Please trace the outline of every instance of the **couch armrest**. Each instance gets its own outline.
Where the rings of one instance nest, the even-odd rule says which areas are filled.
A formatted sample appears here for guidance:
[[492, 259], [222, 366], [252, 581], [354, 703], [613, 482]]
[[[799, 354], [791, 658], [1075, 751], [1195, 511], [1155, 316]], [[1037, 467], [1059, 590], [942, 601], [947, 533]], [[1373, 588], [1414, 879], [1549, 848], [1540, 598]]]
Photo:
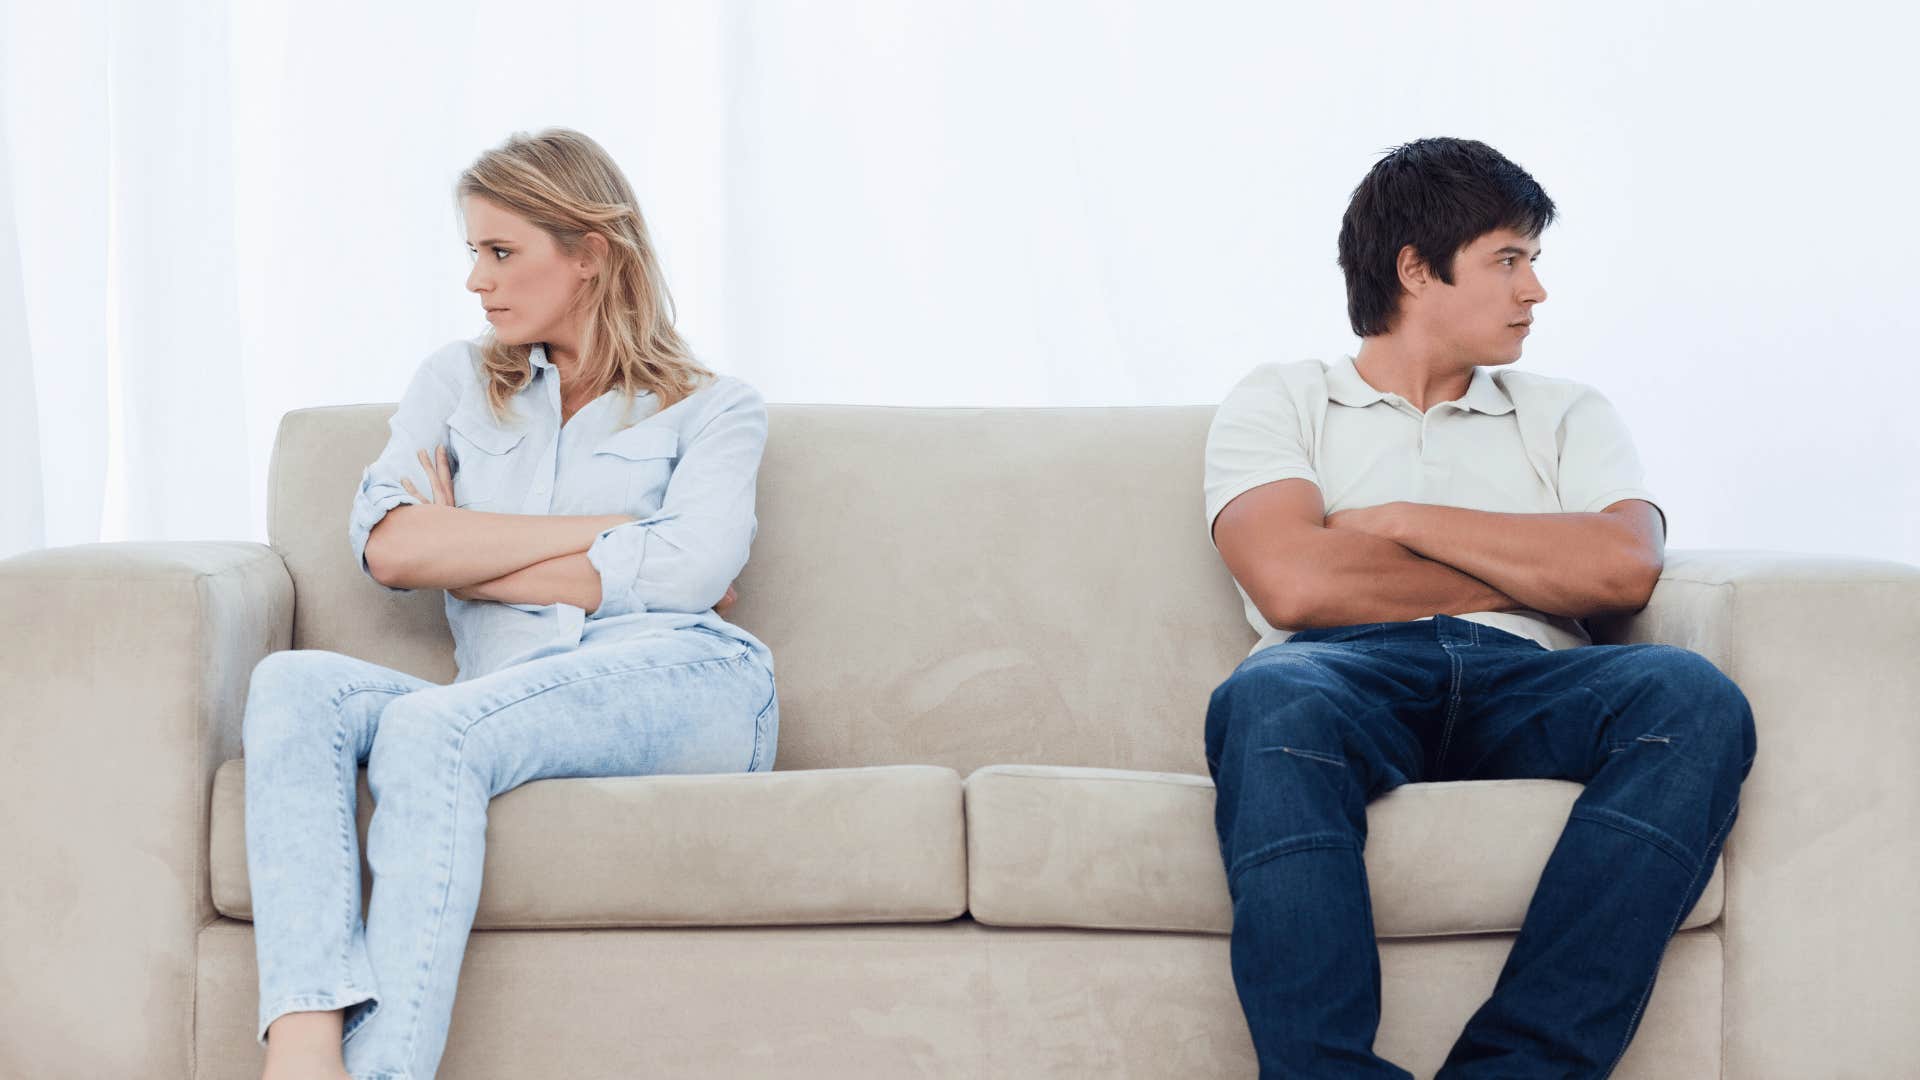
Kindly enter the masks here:
[[1864, 559], [1739, 552], [1673, 552], [1649, 606], [1637, 615], [1595, 624], [1597, 642], [1666, 642], [1704, 654], [1743, 689], [1754, 709], [1758, 750], [1726, 848], [1723, 936], [1725, 945], [1724, 1076], [1745, 1078], [1920, 1075], [1920, 1050], [1912, 1036], [1912, 1018], [1920, 1014], [1920, 922], [1912, 917], [1920, 896], [1920, 784], [1920, 567]]
[[239, 542], [98, 544], [34, 551], [0, 562], [0, 697], [7, 753], [0, 761], [0, 987], [0, 1077], [192, 1076], [197, 934], [215, 916], [210, 894], [208, 816], [213, 772], [222, 761], [240, 755], [242, 714], [251, 670], [263, 655], [289, 646], [294, 588], [280, 557], [264, 545]]

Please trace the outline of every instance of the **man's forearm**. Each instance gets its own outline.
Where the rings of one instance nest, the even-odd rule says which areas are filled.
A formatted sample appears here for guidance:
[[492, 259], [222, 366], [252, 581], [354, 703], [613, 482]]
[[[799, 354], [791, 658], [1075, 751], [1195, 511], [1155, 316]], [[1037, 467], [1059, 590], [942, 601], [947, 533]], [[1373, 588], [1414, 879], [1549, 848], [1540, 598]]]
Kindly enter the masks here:
[[1644, 605], [1661, 570], [1658, 538], [1641, 535], [1638, 516], [1614, 513], [1508, 514], [1411, 503], [1394, 505], [1382, 518], [1381, 537], [1398, 542], [1418, 555], [1449, 565], [1502, 590], [1528, 608], [1556, 615], [1580, 617], [1609, 612], [1636, 610]]
[[1361, 533], [1314, 529], [1295, 538], [1304, 540], [1283, 553], [1278, 551], [1268, 565], [1290, 567], [1284, 582], [1273, 582], [1254, 600], [1270, 624], [1293, 630], [1374, 622], [1406, 621], [1435, 615], [1516, 609], [1523, 606], [1499, 590], [1461, 570], [1420, 556], [1392, 540]]
[[464, 591], [473, 598], [500, 602], [545, 605], [560, 603], [570, 604], [590, 613], [598, 609], [601, 603], [602, 593], [599, 573], [584, 553], [574, 553], [536, 563], [494, 580], [478, 584]]
[[396, 507], [377, 524], [367, 542], [367, 560], [378, 581], [401, 588], [461, 588], [498, 579], [541, 562], [587, 551], [600, 531], [634, 519], [623, 515], [568, 516], [501, 514], [467, 510], [431, 503]]

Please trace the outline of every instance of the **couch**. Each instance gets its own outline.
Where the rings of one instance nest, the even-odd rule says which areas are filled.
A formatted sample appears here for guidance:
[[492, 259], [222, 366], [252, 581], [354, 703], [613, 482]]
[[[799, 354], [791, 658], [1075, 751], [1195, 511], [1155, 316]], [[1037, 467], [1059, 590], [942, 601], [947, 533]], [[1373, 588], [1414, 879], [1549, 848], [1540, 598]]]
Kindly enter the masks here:
[[[775, 650], [783, 725], [773, 774], [537, 781], [492, 802], [483, 890], [442, 1068], [444, 1077], [1252, 1077], [1257, 1069], [1228, 968], [1229, 909], [1200, 737], [1207, 698], [1254, 640], [1202, 524], [1199, 467], [1210, 408], [946, 409], [775, 406], [760, 483], [760, 534], [732, 616]], [[0, 562], [0, 694], [8, 752], [0, 769], [0, 1077], [258, 1077], [240, 729], [250, 671], [275, 649], [333, 649], [444, 682], [455, 670], [438, 592], [387, 593], [359, 574], [345, 540], [345, 515], [360, 471], [386, 439], [391, 405], [306, 409], [284, 417], [272, 457], [269, 542], [110, 543], [34, 551]], [[1664, 641], [1700, 651], [1738, 682], [1754, 704], [1761, 743], [1739, 818], [1708, 890], [1676, 936], [1620, 1078], [1920, 1076], [1920, 858], [1920, 568], [1862, 559], [1677, 550], [1646, 611], [1595, 626], [1600, 641]], [[1427, 1076], [1493, 983], [1578, 786], [1557, 780], [1410, 784], [1370, 806], [1369, 868], [1384, 983], [1379, 1052]]]

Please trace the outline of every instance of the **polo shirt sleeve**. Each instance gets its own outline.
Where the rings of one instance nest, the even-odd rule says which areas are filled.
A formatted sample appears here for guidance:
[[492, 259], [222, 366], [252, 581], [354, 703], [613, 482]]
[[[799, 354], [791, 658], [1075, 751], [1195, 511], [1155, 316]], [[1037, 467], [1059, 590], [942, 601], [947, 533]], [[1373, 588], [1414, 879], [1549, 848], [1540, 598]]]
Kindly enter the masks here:
[[1601, 393], [1586, 387], [1568, 409], [1561, 424], [1558, 487], [1563, 512], [1597, 512], [1620, 500], [1637, 499], [1653, 504], [1665, 523], [1665, 513], [1645, 486], [1642, 466], [1626, 425], [1613, 405]]
[[[445, 442], [445, 423], [460, 398], [460, 389], [452, 374], [454, 363], [467, 363], [467, 343], [458, 341], [430, 355], [420, 364], [389, 423], [390, 437], [379, 457], [364, 470], [350, 510], [348, 538], [356, 563], [375, 583], [364, 553], [371, 531], [393, 507], [418, 504], [422, 501], [407, 492], [400, 481], [407, 478], [422, 493], [432, 492], [431, 480], [415, 454], [422, 449], [430, 451]], [[405, 592], [412, 590], [382, 584], [388, 591]]]
[[1204, 456], [1204, 486], [1206, 519], [1209, 537], [1219, 513], [1235, 498], [1253, 488], [1286, 479], [1302, 479], [1320, 485], [1309, 454], [1309, 439], [1293, 396], [1288, 391], [1280, 364], [1268, 364], [1256, 369], [1237, 384], [1217, 409], [1209, 429]]

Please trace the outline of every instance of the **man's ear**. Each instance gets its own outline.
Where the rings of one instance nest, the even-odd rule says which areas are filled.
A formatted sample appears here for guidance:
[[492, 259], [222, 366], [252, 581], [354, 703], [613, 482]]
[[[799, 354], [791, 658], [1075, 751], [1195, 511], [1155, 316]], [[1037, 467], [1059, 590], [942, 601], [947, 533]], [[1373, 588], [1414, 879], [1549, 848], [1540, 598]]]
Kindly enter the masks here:
[[1396, 268], [1401, 287], [1409, 294], [1417, 296], [1427, 288], [1432, 279], [1432, 270], [1418, 253], [1412, 244], [1403, 245], [1396, 256]]

